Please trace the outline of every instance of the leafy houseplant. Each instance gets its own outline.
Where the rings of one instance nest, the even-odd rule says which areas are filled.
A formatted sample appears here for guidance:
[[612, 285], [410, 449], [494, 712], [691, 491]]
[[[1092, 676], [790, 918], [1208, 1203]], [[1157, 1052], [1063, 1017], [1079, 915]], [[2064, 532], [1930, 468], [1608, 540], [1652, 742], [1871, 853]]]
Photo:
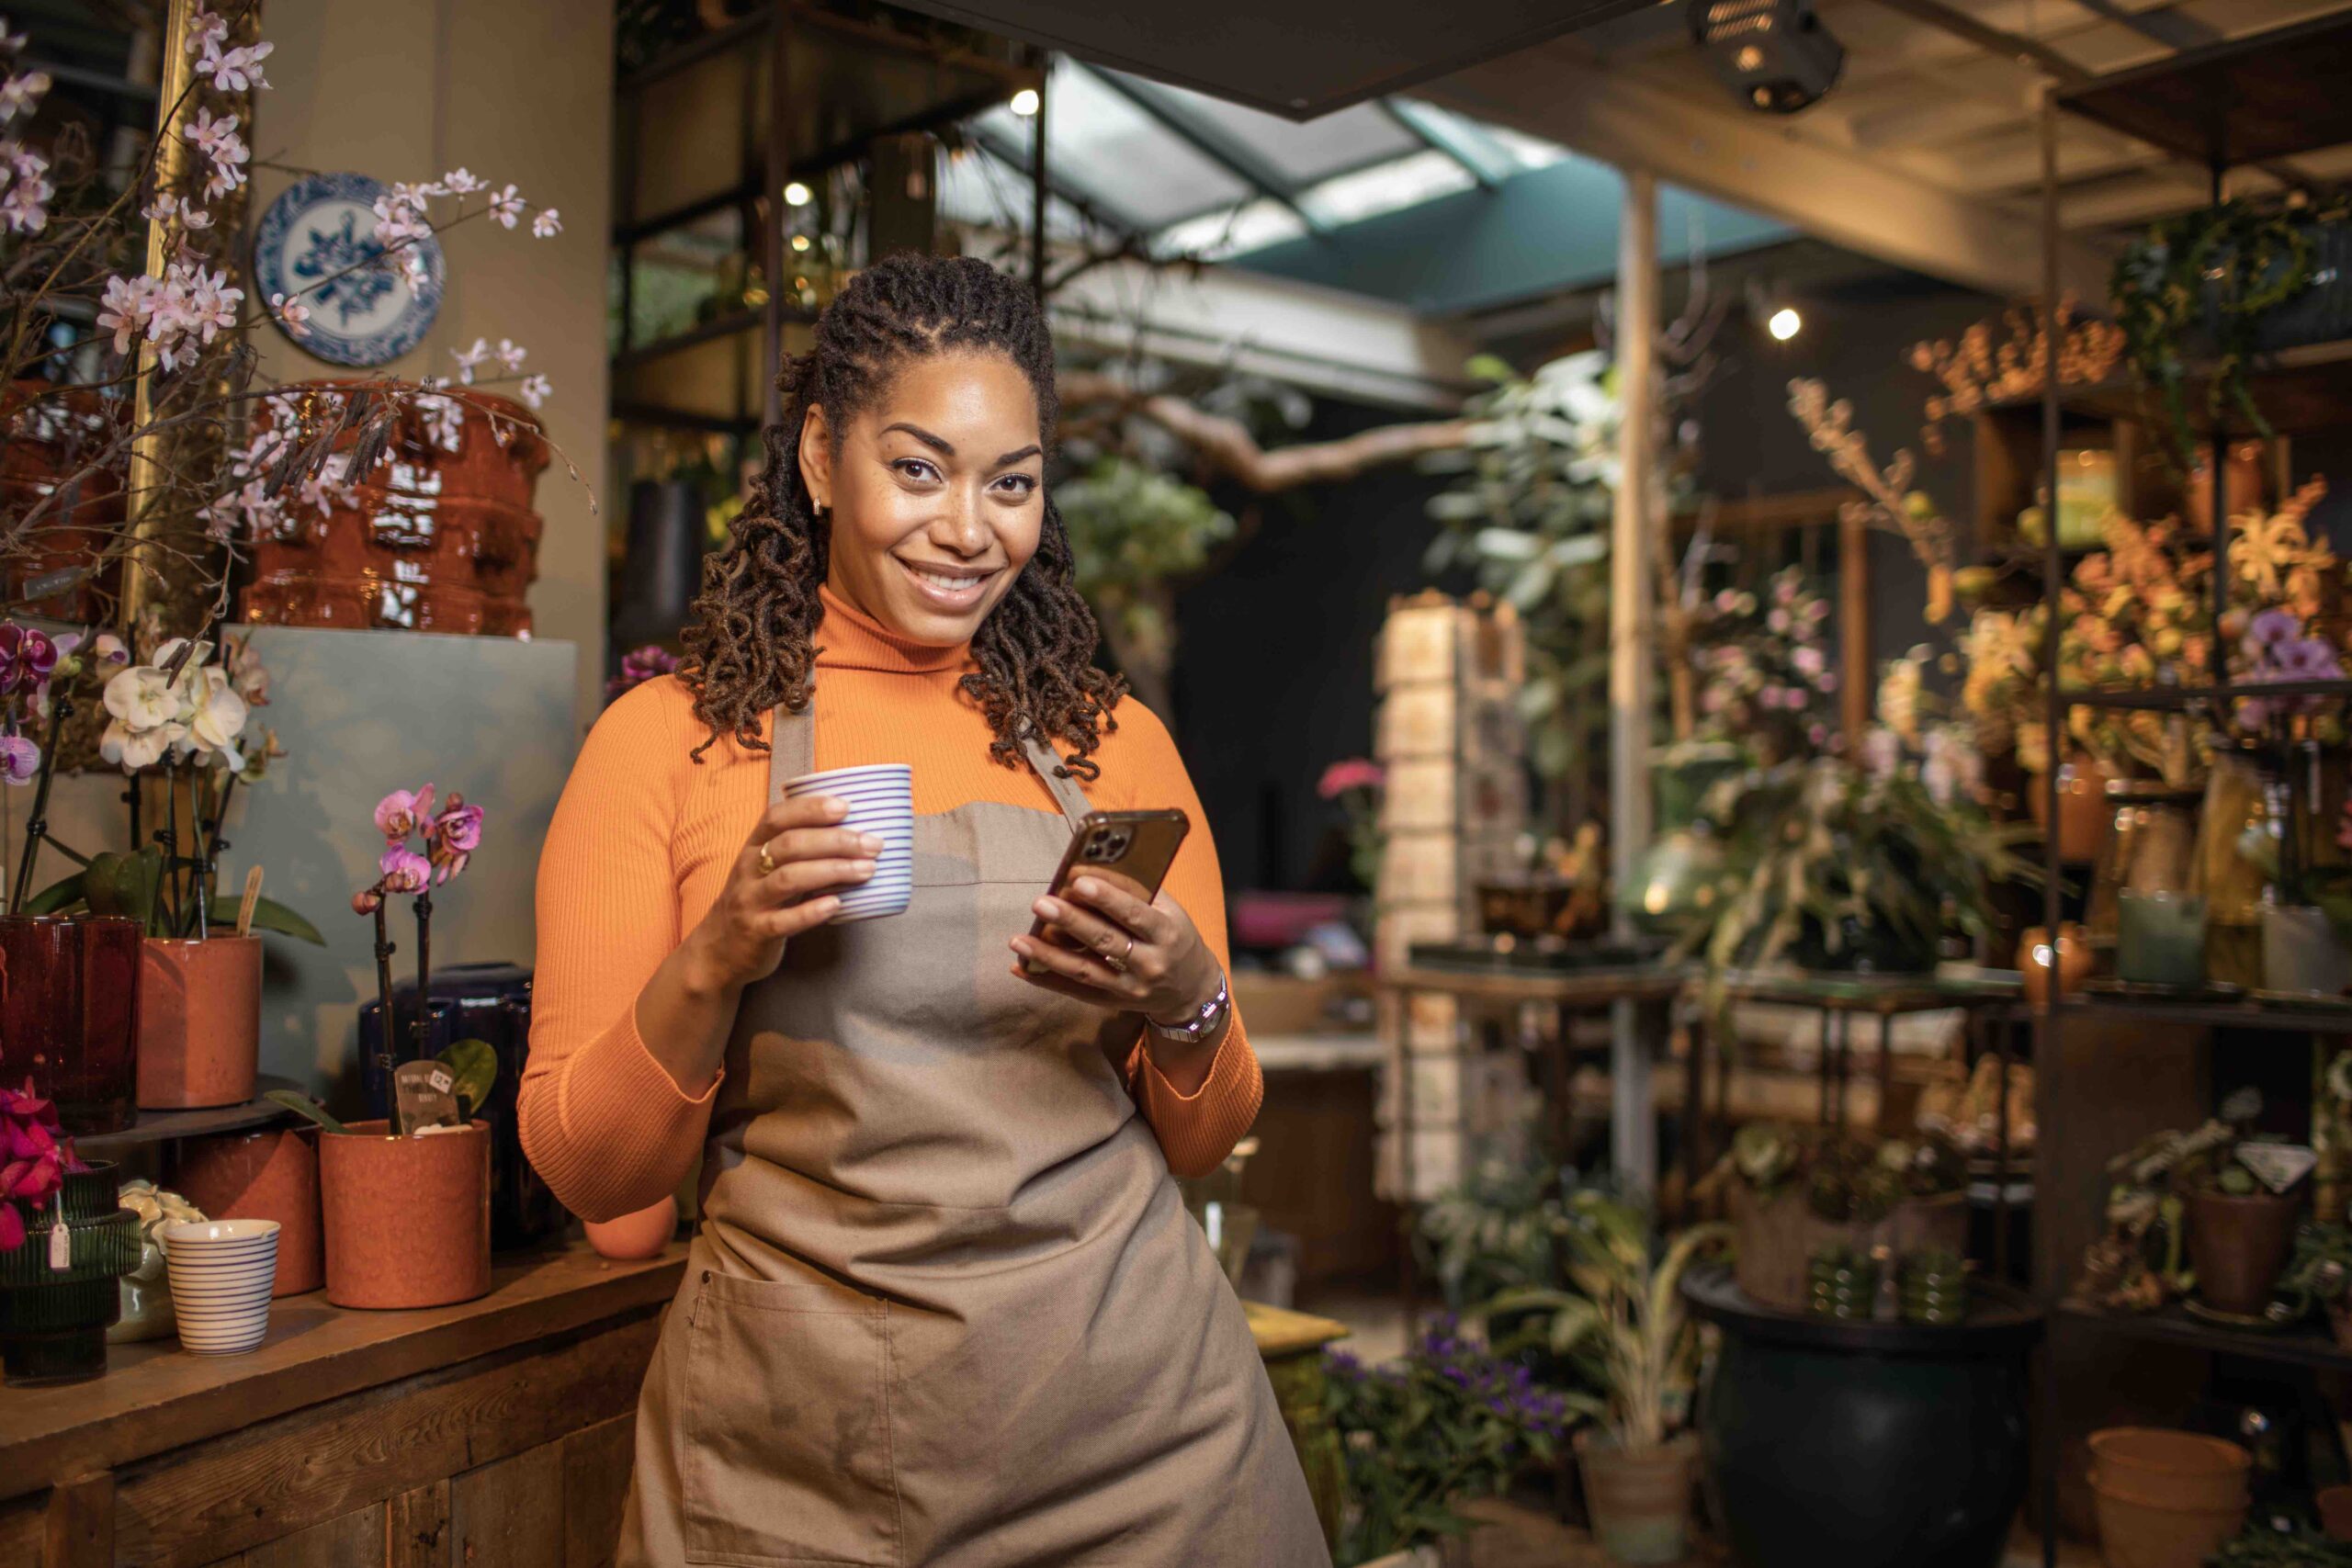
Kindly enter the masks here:
[[1527, 1369], [1510, 1363], [1459, 1335], [1457, 1321], [1450, 1315], [1430, 1325], [1397, 1362], [1369, 1369], [1345, 1351], [1326, 1352], [1325, 1416], [1340, 1440], [1348, 1496], [1334, 1561], [1343, 1568], [1468, 1532], [1470, 1525], [1453, 1507], [1463, 1498], [1497, 1494], [1525, 1466], [1550, 1461], [1568, 1420], [1567, 1401], [1536, 1387]]
[[[2231, 199], [2152, 225], [2118, 260], [2110, 282], [2110, 302], [2125, 340], [2125, 356], [2141, 385], [2161, 399], [2176, 459], [2185, 468], [2195, 460], [2199, 415], [2206, 422], [2234, 414], [2266, 439], [2271, 432], [2252, 394], [2249, 374], [2267, 327], [2314, 287], [2317, 240], [2323, 228], [2352, 220], [2352, 198], [2339, 193], [2295, 208]], [[2191, 411], [2187, 393], [2201, 361], [2210, 374], [2201, 409]]]
[[1113, 653], [1144, 701], [1160, 713], [1170, 712], [1169, 685], [1175, 645], [1174, 587], [1180, 579], [1201, 569], [1213, 550], [1235, 536], [1237, 525], [1203, 490], [1119, 453], [1109, 453], [1054, 490], [1056, 503], [1070, 539], [1076, 585], [1096, 613]]
[[2298, 1228], [2290, 1262], [2277, 1287], [2278, 1296], [2297, 1308], [2298, 1317], [2314, 1309], [2324, 1312], [2338, 1346], [2352, 1349], [2352, 1229], [2337, 1223], [2308, 1221]]
[[1595, 1532], [1612, 1559], [1624, 1563], [1673, 1563], [1683, 1556], [1694, 1446], [1689, 1434], [1675, 1431], [1686, 1412], [1695, 1371], [1696, 1338], [1679, 1292], [1689, 1265], [1731, 1233], [1721, 1224], [1694, 1226], [1660, 1246], [1644, 1212], [1587, 1189], [1567, 1197], [1560, 1235], [1569, 1288], [1506, 1292], [1494, 1308], [1543, 1307], [1551, 1314], [1546, 1335], [1553, 1349], [1574, 1359], [1602, 1395], [1569, 1393], [1568, 1405], [1593, 1416], [1600, 1425], [1576, 1440]]
[[1882, 1242], [1896, 1253], [1958, 1248], [1965, 1243], [1965, 1162], [1953, 1145], [1940, 1137], [1876, 1138], [1758, 1122], [1742, 1126], [1710, 1181], [1731, 1184], [1729, 1208], [1736, 1229], [1736, 1275], [1743, 1292], [1760, 1304], [1790, 1312], [1804, 1309], [1808, 1262], [1816, 1254], [1832, 1247], [1865, 1253]]
[[2249, 1167], [2245, 1152], [2252, 1146], [2249, 1140], [2232, 1138], [2187, 1156], [2173, 1172], [2173, 1186], [2182, 1195], [2187, 1250], [2195, 1271], [2198, 1298], [2211, 1311], [2248, 1318], [2264, 1317], [2293, 1251], [2301, 1198], [2267, 1187]]
[[1322, 800], [1339, 803], [1347, 818], [1351, 873], [1367, 892], [1376, 889], [1384, 836], [1381, 825], [1382, 803], [1386, 777], [1380, 764], [1364, 759], [1346, 759], [1329, 765], [1317, 782], [1317, 795]]

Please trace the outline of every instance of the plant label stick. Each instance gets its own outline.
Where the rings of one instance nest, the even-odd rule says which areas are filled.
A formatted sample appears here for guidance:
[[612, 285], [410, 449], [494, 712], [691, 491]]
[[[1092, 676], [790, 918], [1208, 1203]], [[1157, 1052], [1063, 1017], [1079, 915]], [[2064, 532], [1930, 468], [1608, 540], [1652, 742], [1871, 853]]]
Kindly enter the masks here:
[[437, 1060], [420, 1060], [401, 1064], [395, 1070], [393, 1082], [401, 1134], [412, 1134], [432, 1126], [456, 1123], [458, 1120], [455, 1075], [447, 1065]]
[[234, 933], [241, 938], [249, 935], [264, 878], [264, 870], [257, 864], [248, 871]]

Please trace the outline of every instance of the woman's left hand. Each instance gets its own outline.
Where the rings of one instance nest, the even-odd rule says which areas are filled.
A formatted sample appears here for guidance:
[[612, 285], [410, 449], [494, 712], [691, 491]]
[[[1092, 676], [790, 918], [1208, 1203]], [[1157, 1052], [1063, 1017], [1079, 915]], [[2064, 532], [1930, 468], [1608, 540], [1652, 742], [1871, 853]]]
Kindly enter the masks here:
[[1033, 910], [1072, 946], [1022, 934], [1010, 942], [1014, 953], [1045, 966], [1041, 976], [1016, 963], [1015, 973], [1031, 983], [1108, 1010], [1139, 1012], [1150, 1020], [1174, 1025], [1192, 1018], [1216, 993], [1222, 968], [1180, 905], [1163, 892], [1147, 903], [1139, 885], [1115, 873], [1090, 872], [1073, 880], [1062, 895], [1040, 897]]

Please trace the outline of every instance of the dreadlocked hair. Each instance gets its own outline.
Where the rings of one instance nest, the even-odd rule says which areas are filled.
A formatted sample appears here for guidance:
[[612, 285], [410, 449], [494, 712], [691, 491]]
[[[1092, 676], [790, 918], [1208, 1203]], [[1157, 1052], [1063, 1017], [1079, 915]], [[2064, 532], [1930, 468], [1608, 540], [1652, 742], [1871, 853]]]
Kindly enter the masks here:
[[[760, 718], [776, 706], [801, 712], [810, 700], [831, 531], [811, 502], [797, 457], [808, 408], [821, 405], [837, 443], [854, 415], [874, 404], [910, 361], [944, 352], [1000, 352], [1023, 372], [1036, 398], [1040, 431], [1049, 444], [1058, 418], [1052, 342], [1031, 290], [979, 260], [899, 254], [858, 273], [819, 316], [811, 352], [787, 360], [775, 381], [786, 417], [761, 432], [766, 464], [723, 549], [706, 563], [680, 674], [694, 693], [695, 716], [710, 729], [695, 759], [729, 733], [746, 750], [762, 750]], [[1005, 766], [1019, 766], [1027, 735], [1070, 748], [1062, 773], [1091, 781], [1100, 771], [1091, 760], [1125, 684], [1093, 665], [1100, 629], [1074, 584], [1073, 556], [1058, 511], [1047, 493], [1038, 549], [981, 626], [971, 646], [979, 669], [961, 679], [995, 733], [990, 757]]]

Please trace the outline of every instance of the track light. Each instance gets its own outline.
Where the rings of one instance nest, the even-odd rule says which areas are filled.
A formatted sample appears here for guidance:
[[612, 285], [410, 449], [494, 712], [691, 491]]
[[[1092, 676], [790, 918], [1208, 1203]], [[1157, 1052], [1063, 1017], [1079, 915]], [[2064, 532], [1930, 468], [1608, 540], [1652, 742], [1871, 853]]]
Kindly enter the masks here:
[[808, 205], [812, 198], [810, 188], [805, 184], [797, 180], [787, 183], [783, 189], [783, 197], [786, 207], [797, 208]]
[[1035, 116], [1038, 111], [1040, 105], [1040, 96], [1035, 88], [1023, 87], [1016, 92], [1010, 101], [1009, 107], [1012, 114], [1024, 118]]
[[1790, 341], [1802, 330], [1803, 322], [1799, 312], [1794, 308], [1783, 306], [1773, 312], [1767, 321], [1767, 330], [1775, 340], [1782, 342]]
[[1811, 0], [1692, 0], [1690, 9], [1693, 37], [1714, 73], [1749, 107], [1767, 112], [1790, 115], [1808, 107], [1832, 89], [1841, 72], [1846, 51], [1814, 14]]

